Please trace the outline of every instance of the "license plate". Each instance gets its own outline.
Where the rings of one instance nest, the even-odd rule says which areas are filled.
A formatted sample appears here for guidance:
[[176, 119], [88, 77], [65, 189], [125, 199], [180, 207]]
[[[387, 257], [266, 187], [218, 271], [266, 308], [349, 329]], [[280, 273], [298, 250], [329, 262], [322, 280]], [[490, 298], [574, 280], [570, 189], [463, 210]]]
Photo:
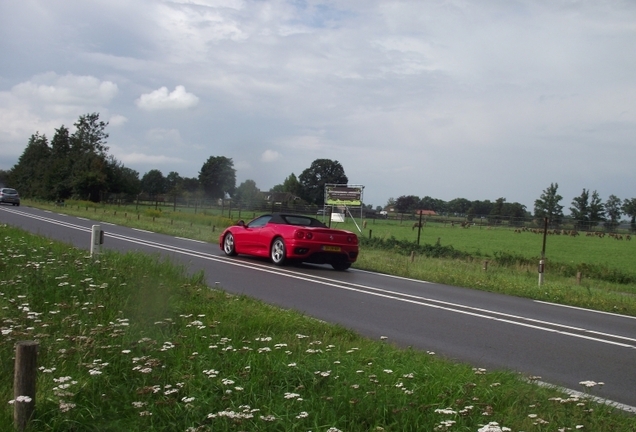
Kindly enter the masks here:
[[323, 246], [323, 251], [334, 252], [340, 252], [341, 250], [341, 248], [337, 246]]

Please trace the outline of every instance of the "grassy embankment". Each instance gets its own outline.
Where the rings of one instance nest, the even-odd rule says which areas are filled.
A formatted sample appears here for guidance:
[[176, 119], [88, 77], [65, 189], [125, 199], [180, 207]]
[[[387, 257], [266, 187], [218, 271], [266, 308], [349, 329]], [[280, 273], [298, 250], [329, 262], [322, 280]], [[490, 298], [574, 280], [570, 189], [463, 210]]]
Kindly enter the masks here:
[[[370, 220], [360, 235], [362, 243], [360, 256], [355, 268], [507, 294], [570, 305], [636, 316], [636, 271], [632, 263], [636, 260], [636, 239], [619, 241], [607, 236], [603, 238], [580, 236], [550, 235], [546, 241], [546, 264], [545, 283], [539, 289], [537, 267], [542, 248], [543, 236], [529, 232], [516, 233], [508, 228], [491, 229], [475, 226], [467, 229], [447, 224], [426, 224], [420, 234], [421, 247], [416, 244], [417, 230], [412, 230], [412, 223], [387, 220]], [[74, 215], [183, 237], [194, 238], [215, 244], [222, 229], [240, 216], [235, 209], [231, 216], [200, 210], [195, 215], [193, 207], [174, 212], [170, 206], [161, 209], [111, 206], [103, 206], [85, 202], [71, 203], [64, 207], [56, 207], [50, 204], [25, 202], [26, 204]], [[355, 225], [350, 222], [337, 225], [357, 232]], [[243, 212], [240, 217], [249, 220], [255, 213]], [[577, 271], [583, 274], [579, 284], [576, 279]], [[487, 271], [484, 270], [484, 261], [488, 261]]]
[[[29, 430], [34, 431], [332, 431], [544, 431], [571, 430], [636, 432], [636, 419], [605, 406], [535, 385], [514, 373], [482, 370], [442, 360], [432, 353], [394, 348], [389, 340], [370, 341], [340, 327], [323, 323], [291, 311], [282, 311], [249, 298], [207, 288], [200, 274], [187, 277], [185, 269], [143, 254], [105, 253], [95, 260], [89, 257], [86, 252], [5, 226], [0, 227], [0, 392], [5, 401], [0, 413], [0, 431], [12, 430], [12, 356], [16, 340], [37, 340], [39, 345], [36, 410]], [[594, 393], [594, 383], [582, 383], [581, 389]]]

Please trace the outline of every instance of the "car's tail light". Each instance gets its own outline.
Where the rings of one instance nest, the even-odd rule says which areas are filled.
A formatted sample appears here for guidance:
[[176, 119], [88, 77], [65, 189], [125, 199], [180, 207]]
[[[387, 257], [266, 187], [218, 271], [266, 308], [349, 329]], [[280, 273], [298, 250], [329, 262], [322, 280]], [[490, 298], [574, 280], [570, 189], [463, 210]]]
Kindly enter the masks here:
[[300, 230], [295, 232], [297, 233], [295, 234], [296, 238], [301, 239], [305, 239], [309, 240], [313, 238], [313, 234], [311, 232], [303, 231]]
[[347, 236], [347, 240], [349, 244], [350, 243], [356, 244], [357, 242], [357, 236]]

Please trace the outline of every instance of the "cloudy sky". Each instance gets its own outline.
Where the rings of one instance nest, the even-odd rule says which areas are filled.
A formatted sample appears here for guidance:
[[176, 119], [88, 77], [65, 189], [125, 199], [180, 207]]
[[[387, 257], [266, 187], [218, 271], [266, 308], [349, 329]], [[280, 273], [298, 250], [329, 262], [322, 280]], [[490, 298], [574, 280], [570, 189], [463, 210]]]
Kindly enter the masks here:
[[142, 175], [153, 168], [194, 178], [209, 156], [231, 157], [237, 172], [237, 185], [250, 178], [265, 191], [294, 173], [298, 175], [320, 157], [341, 162], [351, 184], [364, 185], [364, 202], [375, 207], [404, 194], [443, 199], [495, 200], [500, 197], [532, 207], [534, 202], [551, 183], [557, 182], [566, 210], [583, 189], [597, 190], [604, 201], [611, 193], [622, 199], [636, 197], [636, 2], [629, 0], [423, 0], [419, 1], [359, 0], [318, 1], [310, 0], [24, 0], [0, 2], [0, 170], [13, 167], [32, 134], [38, 131], [51, 138], [56, 127], [71, 127], [81, 114], [97, 112], [108, 125], [110, 154]]

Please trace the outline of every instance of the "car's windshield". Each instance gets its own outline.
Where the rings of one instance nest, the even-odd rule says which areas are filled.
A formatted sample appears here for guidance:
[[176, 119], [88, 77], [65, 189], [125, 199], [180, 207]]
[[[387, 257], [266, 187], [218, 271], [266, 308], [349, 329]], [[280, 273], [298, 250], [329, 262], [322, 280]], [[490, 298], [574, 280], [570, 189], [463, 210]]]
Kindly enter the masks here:
[[282, 217], [288, 224], [293, 225], [305, 226], [318, 227], [326, 227], [326, 225], [314, 218], [302, 216], [287, 215]]
[[253, 228], [262, 227], [266, 225], [270, 220], [273, 217], [270, 215], [264, 215], [262, 216], [257, 218], [248, 223], [247, 227]]
[[12, 194], [17, 194], [17, 191], [14, 189], [9, 188], [5, 188], [1, 190], [3, 193]]

